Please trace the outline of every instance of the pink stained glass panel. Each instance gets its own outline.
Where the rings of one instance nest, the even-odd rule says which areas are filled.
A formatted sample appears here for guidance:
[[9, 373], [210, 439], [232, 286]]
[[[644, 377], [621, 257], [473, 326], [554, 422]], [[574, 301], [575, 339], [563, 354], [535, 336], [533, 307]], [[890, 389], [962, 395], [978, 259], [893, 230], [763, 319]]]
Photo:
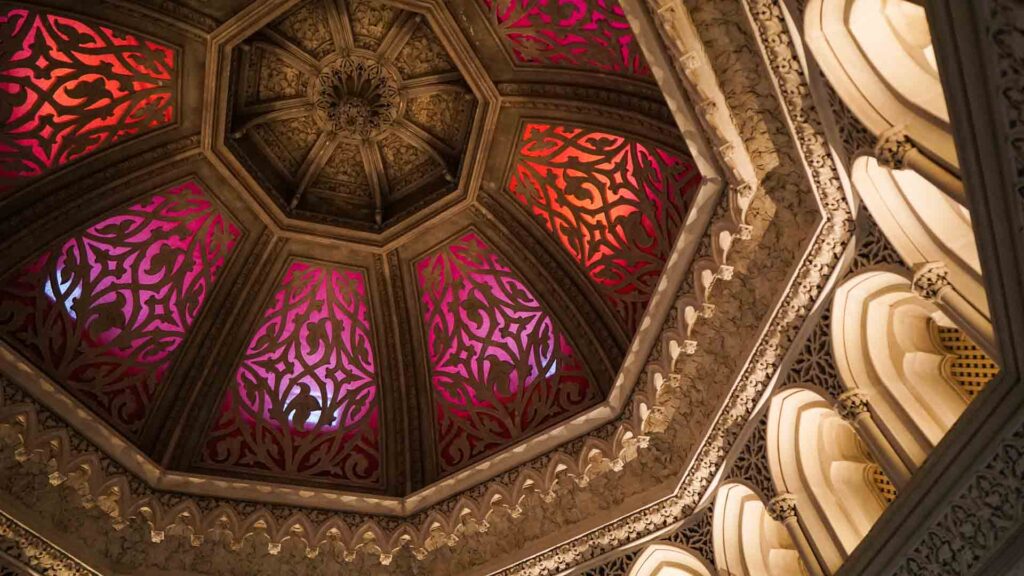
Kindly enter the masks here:
[[573, 126], [529, 123], [524, 126], [508, 186], [512, 195], [562, 246], [593, 281], [628, 330], [636, 330], [671, 253], [691, 201], [700, 184], [700, 174], [692, 160], [669, 150], [619, 134]]
[[195, 183], [187, 183], [153, 195], [136, 204], [118, 210], [38, 256], [26, 266], [4, 278], [0, 293], [0, 335], [18, 346], [66, 387], [123, 432], [133, 434], [139, 431], [155, 392], [161, 384], [241, 233]]
[[503, 36], [516, 61], [523, 64], [565, 67], [646, 77], [650, 75], [650, 70], [643, 57], [621, 7], [616, 0], [481, 0]]
[[567, 338], [521, 278], [475, 233], [469, 232], [416, 263], [437, 420], [438, 452], [443, 470], [453, 471], [483, 456], [499, 450], [597, 402], [599, 393]]
[[0, 191], [53, 170], [122, 140], [171, 123], [173, 119], [177, 76], [175, 51], [165, 44], [141, 38], [123, 31], [31, 8], [18, 7], [0, 8], [0, 90]]
[[205, 445], [202, 459], [208, 464], [239, 469], [251, 469], [358, 484], [376, 484], [380, 478], [380, 443], [378, 385], [371, 335], [371, 321], [364, 274], [356, 270], [302, 262], [292, 263], [265, 311], [236, 370], [234, 382], [225, 393], [218, 418]]

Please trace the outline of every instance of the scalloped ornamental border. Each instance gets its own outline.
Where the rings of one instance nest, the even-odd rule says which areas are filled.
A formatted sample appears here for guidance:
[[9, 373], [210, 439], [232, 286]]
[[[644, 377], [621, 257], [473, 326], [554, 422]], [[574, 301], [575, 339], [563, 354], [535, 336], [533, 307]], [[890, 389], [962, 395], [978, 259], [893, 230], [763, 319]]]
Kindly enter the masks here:
[[[813, 181], [813, 187], [826, 214], [826, 219], [796, 278], [733, 390], [711, 433], [704, 443], [675, 495], [503, 571], [501, 575], [545, 576], [557, 573], [641, 538], [680, 520], [690, 514], [711, 485], [742, 425], [749, 418], [779, 366], [785, 352], [839, 260], [842, 251], [852, 236], [853, 219], [810, 92], [808, 83], [777, 0], [741, 0], [753, 26], [778, 95]], [[690, 20], [689, 11], [681, 0], [646, 0], [659, 22], [667, 44], [677, 50], [682, 44], [677, 35], [676, 19]], [[681, 62], [687, 63], [688, 53], [677, 54]]]
[[[202, 518], [195, 503], [185, 502], [165, 511], [153, 496], [132, 497], [125, 477], [105, 477], [104, 468], [95, 456], [70, 454], [69, 442], [54, 441], [54, 434], [39, 429], [24, 410], [17, 419], [4, 419], [14, 425], [23, 450], [44, 450], [56, 464], [51, 480], [55, 484], [70, 482], [104, 503], [116, 526], [130, 516], [140, 515], [151, 521], [153, 540], [162, 540], [167, 529], [188, 529], [201, 541], [202, 530], [227, 524], [236, 528], [233, 532], [240, 535], [248, 529], [271, 534], [276, 541], [295, 536], [296, 527], [310, 541], [329, 538], [333, 529], [350, 550], [362, 550], [379, 555], [383, 564], [390, 560], [392, 550], [408, 544], [418, 556], [446, 543], [451, 544], [468, 531], [485, 528], [489, 511], [502, 507], [514, 512], [523, 496], [530, 492], [549, 495], [560, 478], [572, 479], [581, 488], [594, 476], [618, 469], [646, 444], [646, 434], [654, 421], [663, 423], [672, 417], [672, 404], [658, 406], [664, 398], [659, 389], [662, 382], [678, 384], [676, 361], [693, 350], [697, 342], [687, 339], [696, 320], [711, 313], [708, 297], [715, 280], [731, 278], [732, 269], [725, 263], [732, 240], [741, 239], [749, 228], [742, 222], [753, 195], [751, 186], [743, 182], [735, 165], [736, 150], [722, 146], [717, 149], [734, 178], [722, 217], [711, 226], [710, 249], [715, 257], [700, 259], [691, 267], [693, 292], [680, 297], [680, 302], [662, 330], [662, 348], [656, 348], [641, 382], [654, 394], [633, 393], [634, 408], [642, 401], [651, 400], [652, 410], [643, 418], [639, 409], [630, 410], [621, 420], [611, 442], [596, 437], [569, 445], [581, 449], [576, 459], [569, 454], [543, 457], [550, 467], [547, 471], [520, 470], [518, 475], [508, 473], [476, 493], [484, 496], [475, 502], [460, 496], [437, 506], [449, 509], [447, 515], [434, 511], [423, 514], [420, 528], [394, 520], [365, 522], [355, 532], [337, 517], [317, 527], [299, 515], [286, 522], [276, 523], [270, 514], [254, 513], [244, 521], [223, 508]], [[85, 468], [90, 474], [67, 474]], [[726, 132], [720, 128], [709, 130], [714, 135]], [[345, 515], [358, 521], [357, 515]]]

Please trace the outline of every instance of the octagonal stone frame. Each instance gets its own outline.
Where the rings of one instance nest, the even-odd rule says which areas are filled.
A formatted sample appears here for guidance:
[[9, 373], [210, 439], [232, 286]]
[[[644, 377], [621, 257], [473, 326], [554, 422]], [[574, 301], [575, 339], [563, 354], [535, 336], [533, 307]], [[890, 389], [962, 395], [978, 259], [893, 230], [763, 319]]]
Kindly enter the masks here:
[[206, 93], [206, 109], [215, 111], [203, 118], [201, 140], [203, 149], [211, 154], [211, 159], [235, 180], [238, 187], [248, 192], [257, 206], [267, 214], [268, 225], [287, 236], [311, 235], [358, 243], [380, 248], [400, 241], [403, 236], [428, 220], [465, 208], [473, 202], [483, 176], [482, 165], [494, 136], [494, 128], [500, 109], [498, 91], [441, 0], [387, 0], [395, 7], [422, 15], [456, 65], [470, 90], [478, 100], [458, 181], [453, 191], [379, 232], [350, 229], [291, 217], [286, 214], [232, 151], [227, 143], [231, 107], [229, 91], [233, 50], [242, 42], [302, 0], [273, 0], [266, 2], [255, 2], [211, 34], [206, 67], [207, 83], [214, 88]]

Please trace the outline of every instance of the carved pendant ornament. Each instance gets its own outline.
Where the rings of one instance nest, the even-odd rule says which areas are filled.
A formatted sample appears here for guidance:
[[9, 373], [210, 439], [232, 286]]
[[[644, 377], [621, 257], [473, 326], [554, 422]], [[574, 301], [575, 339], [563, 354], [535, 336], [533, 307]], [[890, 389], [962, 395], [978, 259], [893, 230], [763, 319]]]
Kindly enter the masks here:
[[117, 143], [171, 123], [175, 117], [177, 73], [176, 52], [172, 47], [109, 27], [29, 8], [0, 8], [0, 94], [0, 191], [11, 188]]
[[623, 12], [616, 0], [479, 0], [494, 20], [516, 62], [526, 65], [562, 67], [613, 73], [625, 73], [639, 77], [650, 77], [650, 72]]
[[401, 111], [402, 101], [398, 79], [383, 65], [368, 57], [348, 56], [339, 59], [324, 69], [313, 82], [312, 98], [317, 120], [323, 128], [351, 138], [364, 139], [378, 135], [395, 121]]
[[528, 123], [523, 128], [508, 188], [514, 197], [581, 267], [603, 294], [628, 331], [636, 329], [671, 253], [693, 196], [700, 185], [701, 177], [692, 160], [665, 149], [621, 135], [575, 126]]
[[314, 477], [360, 484], [375, 484], [380, 478], [380, 437], [378, 385], [365, 277], [361, 271], [302, 262], [291, 263], [278, 289], [273, 295], [235, 373], [234, 383], [225, 393], [218, 416], [205, 445], [203, 459], [206, 464]]
[[475, 233], [469, 232], [416, 264], [437, 418], [437, 450], [444, 469], [456, 469], [484, 455], [500, 449], [597, 401], [599, 389], [590, 382], [584, 367], [567, 338], [522, 279]]
[[199, 313], [240, 236], [240, 231], [194, 181], [152, 195], [133, 205], [116, 210], [98, 222], [47, 249], [22, 268], [4, 278], [0, 287], [0, 335], [35, 361], [74, 394], [122, 432], [131, 435], [139, 431], [153, 397]]

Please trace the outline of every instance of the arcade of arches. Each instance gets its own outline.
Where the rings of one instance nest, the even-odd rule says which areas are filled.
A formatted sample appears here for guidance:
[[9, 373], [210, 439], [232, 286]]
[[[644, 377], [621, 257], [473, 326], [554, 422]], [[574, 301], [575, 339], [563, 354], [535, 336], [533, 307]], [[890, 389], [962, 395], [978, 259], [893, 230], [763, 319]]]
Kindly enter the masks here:
[[257, 575], [790, 576], [1015, 574], [1024, 569], [1024, 308], [1024, 206], [1020, 122], [1024, 109], [1024, 7], [1006, 0], [117, 0], [2, 0], [0, 21], [0, 575]]

